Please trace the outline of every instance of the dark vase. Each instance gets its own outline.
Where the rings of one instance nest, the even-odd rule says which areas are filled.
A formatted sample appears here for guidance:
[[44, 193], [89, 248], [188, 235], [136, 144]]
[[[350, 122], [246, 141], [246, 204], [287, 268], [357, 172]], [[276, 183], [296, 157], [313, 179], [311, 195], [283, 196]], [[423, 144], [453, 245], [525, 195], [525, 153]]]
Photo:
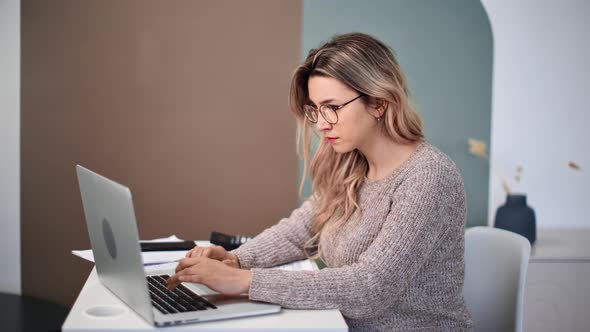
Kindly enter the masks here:
[[536, 223], [535, 212], [531, 207], [527, 206], [526, 195], [522, 194], [509, 194], [504, 205], [500, 206], [497, 210], [495, 218], [494, 227], [511, 231], [526, 237], [532, 245], [536, 239]]

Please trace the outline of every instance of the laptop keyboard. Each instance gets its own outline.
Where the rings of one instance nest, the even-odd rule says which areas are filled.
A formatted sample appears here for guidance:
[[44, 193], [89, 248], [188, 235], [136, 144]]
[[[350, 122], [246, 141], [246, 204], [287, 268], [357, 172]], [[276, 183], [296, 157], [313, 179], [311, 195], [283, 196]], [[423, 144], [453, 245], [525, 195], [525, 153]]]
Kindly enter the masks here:
[[181, 284], [178, 287], [171, 291], [166, 288], [166, 280], [170, 277], [167, 275], [158, 275], [156, 276], [147, 276], [148, 285], [153, 307], [155, 307], [164, 314], [188, 312], [212, 309], [217, 309], [217, 307], [202, 297], [196, 294]]

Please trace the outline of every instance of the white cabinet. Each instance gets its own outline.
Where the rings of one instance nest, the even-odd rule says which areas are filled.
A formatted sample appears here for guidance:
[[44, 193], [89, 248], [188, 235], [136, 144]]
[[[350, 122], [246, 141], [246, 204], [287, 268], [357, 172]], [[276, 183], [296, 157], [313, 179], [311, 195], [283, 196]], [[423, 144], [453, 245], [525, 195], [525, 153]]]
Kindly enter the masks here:
[[531, 252], [524, 297], [524, 320], [523, 327], [525, 332], [590, 332], [590, 229], [540, 229], [537, 235], [537, 240]]

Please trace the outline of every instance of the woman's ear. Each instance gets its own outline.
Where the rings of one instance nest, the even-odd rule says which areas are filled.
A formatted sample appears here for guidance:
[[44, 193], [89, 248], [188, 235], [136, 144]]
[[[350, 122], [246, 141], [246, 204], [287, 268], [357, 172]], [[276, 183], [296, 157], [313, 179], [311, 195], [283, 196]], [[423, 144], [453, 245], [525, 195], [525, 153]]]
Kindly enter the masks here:
[[387, 109], [388, 109], [389, 103], [388, 101], [383, 99], [379, 99], [379, 105], [377, 108], [378, 112], [379, 110], [380, 117], [383, 116]]
[[377, 118], [381, 118], [384, 114], [389, 106], [389, 102], [387, 100], [379, 98], [371, 98], [369, 105], [373, 110], [373, 115]]
[[389, 106], [389, 102], [387, 100], [379, 98], [371, 97], [370, 96], [367, 102], [367, 106], [369, 107], [369, 112], [377, 119], [382, 118], [385, 113], [385, 112]]

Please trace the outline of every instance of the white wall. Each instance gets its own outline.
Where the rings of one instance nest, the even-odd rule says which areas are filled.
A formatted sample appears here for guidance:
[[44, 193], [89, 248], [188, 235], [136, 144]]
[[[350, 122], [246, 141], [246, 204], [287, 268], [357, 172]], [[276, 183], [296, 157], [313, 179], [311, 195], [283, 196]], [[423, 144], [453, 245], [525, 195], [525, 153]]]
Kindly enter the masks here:
[[[538, 227], [547, 228], [570, 227], [590, 227], [590, 111], [588, 99], [590, 92], [590, 0], [517, 0], [482, 0], [490, 19], [494, 38], [494, 60], [491, 150], [492, 172], [501, 173], [513, 178], [517, 165], [523, 166], [522, 181], [512, 190], [527, 193], [529, 203], [536, 211]], [[489, 220], [492, 224], [496, 209], [505, 199], [498, 177], [491, 173], [490, 184]], [[574, 171], [566, 166], [571, 159], [581, 165], [582, 171]]]
[[20, 0], [0, 0], [0, 156], [0, 292], [21, 294], [20, 251], [20, 120]]

